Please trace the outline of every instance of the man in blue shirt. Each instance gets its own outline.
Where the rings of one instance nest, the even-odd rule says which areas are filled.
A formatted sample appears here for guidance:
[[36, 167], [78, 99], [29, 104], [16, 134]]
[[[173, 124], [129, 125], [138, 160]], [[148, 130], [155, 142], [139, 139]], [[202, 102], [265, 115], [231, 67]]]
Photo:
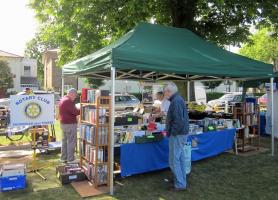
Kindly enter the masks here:
[[179, 95], [177, 87], [174, 83], [170, 82], [164, 88], [164, 93], [165, 97], [169, 99], [171, 103], [170, 104], [166, 120], [166, 130], [169, 137], [169, 165], [171, 170], [173, 174], [174, 182], [174, 190], [180, 191], [186, 189], [186, 171], [185, 158], [184, 147], [187, 141], [187, 137], [189, 125], [189, 120], [188, 113], [184, 99]]

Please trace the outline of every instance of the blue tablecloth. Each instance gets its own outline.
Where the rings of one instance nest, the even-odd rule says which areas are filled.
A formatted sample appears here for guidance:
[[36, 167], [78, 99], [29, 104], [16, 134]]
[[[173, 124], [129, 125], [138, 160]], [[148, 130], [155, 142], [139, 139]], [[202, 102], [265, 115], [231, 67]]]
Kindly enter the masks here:
[[[159, 142], [140, 144], [125, 144], [121, 145], [120, 149], [121, 155], [120, 161], [121, 165], [121, 176], [124, 177], [156, 170], [163, 169], [169, 167], [168, 160], [168, 153], [169, 149], [168, 144], [168, 138], [166, 138]], [[215, 131], [207, 132], [202, 134], [189, 136], [188, 139], [189, 141], [196, 140], [197, 146], [192, 149], [192, 161], [195, 161], [214, 156], [228, 150], [232, 149], [234, 141], [235, 129], [228, 129], [220, 131]]]

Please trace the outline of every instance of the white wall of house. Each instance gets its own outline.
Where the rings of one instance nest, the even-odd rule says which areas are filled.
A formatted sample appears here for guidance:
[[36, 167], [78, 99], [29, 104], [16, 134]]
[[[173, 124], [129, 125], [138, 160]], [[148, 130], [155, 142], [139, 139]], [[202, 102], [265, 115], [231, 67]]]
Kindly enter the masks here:
[[[23, 58], [21, 64], [21, 76], [37, 77], [37, 60], [33, 59], [25, 58]], [[30, 70], [27, 69], [31, 68], [30, 69]]]

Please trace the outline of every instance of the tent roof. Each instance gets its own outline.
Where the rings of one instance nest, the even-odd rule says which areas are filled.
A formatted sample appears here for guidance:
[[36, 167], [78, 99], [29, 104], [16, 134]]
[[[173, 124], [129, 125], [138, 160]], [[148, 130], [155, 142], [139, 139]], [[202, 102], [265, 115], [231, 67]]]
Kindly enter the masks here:
[[209, 76], [225, 78], [236, 78], [251, 77], [255, 78], [262, 77], [270, 77], [273, 72], [273, 66], [268, 64], [247, 58], [230, 52], [202, 39], [187, 29], [176, 28], [144, 23], [139, 23], [135, 28], [113, 43], [91, 54], [63, 66], [63, 75], [71, 75], [90, 76], [100, 74], [96, 77], [104, 78], [110, 76], [104, 73], [105, 71], [107, 74], [112, 66], [122, 73], [122, 77], [133, 77], [138, 78], [147, 77], [154, 80], [172, 77], [176, 78], [181, 77], [185, 78], [185, 74], [196, 77], [203, 76]]

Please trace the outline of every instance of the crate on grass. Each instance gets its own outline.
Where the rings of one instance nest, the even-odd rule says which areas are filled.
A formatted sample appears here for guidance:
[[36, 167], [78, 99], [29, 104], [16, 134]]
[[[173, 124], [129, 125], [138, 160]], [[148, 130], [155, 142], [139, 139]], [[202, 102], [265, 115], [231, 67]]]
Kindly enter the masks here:
[[59, 179], [62, 184], [67, 184], [73, 182], [79, 181], [83, 181], [86, 180], [86, 174], [85, 176], [84, 172], [77, 170], [76, 172], [73, 167], [71, 172], [71, 169], [67, 170], [67, 166], [57, 166], [56, 169], [56, 175], [58, 179]]
[[0, 177], [0, 188], [1, 192], [10, 191], [14, 190], [25, 189], [26, 187], [26, 175], [17, 175], [19, 176], [14, 176]]

